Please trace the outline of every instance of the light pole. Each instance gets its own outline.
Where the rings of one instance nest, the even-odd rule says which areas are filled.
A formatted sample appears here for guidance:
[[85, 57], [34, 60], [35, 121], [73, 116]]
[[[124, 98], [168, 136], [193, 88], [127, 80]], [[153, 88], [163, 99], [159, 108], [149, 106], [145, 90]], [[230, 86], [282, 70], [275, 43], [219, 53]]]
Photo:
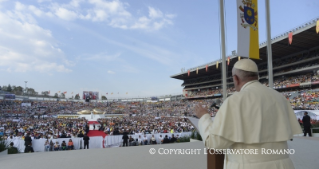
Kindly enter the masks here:
[[25, 83], [25, 96], [26, 94], [26, 89], [27, 91], [26, 85], [28, 81], [24, 81]]

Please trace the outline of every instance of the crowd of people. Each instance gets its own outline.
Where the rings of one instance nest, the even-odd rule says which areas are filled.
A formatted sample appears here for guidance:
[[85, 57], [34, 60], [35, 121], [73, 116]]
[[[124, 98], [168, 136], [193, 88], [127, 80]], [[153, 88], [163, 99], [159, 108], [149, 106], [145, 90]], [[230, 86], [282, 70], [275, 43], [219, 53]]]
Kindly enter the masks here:
[[[83, 134], [88, 132], [89, 128], [87, 119], [56, 118], [58, 114], [72, 114], [66, 111], [61, 111], [61, 108], [65, 108], [70, 110], [72, 105], [76, 105], [79, 111], [83, 109], [92, 109], [97, 108], [108, 113], [120, 113], [124, 114], [123, 118], [99, 119], [101, 126], [99, 129], [109, 135], [119, 135], [126, 131], [132, 134], [180, 133], [190, 131], [194, 128], [189, 121], [183, 117], [188, 111], [191, 116], [192, 108], [197, 102], [201, 102], [208, 107], [212, 102], [212, 100], [203, 100], [199, 101], [177, 101], [149, 103], [147, 102], [122, 102], [100, 103], [78, 103], [45, 101], [31, 102], [30, 106], [26, 108], [22, 106], [23, 101], [0, 101], [1, 108], [0, 111], [1, 115], [0, 126], [0, 136], [3, 135], [7, 139], [12, 139], [17, 136], [23, 140], [28, 132], [33, 139], [46, 139], [83, 137]], [[39, 107], [46, 108], [44, 112], [38, 111]], [[52, 111], [53, 108], [58, 108], [56, 112]], [[9, 114], [14, 114], [11, 116], [5, 116]], [[23, 112], [19, 112], [22, 108]]]
[[[123, 117], [112, 118], [108, 119], [102, 118], [97, 120], [101, 124], [99, 130], [108, 135], [139, 135], [140, 139], [129, 141], [130, 137], [127, 138], [129, 145], [133, 145], [150, 144], [151, 139], [149, 143], [144, 142], [143, 138], [145, 134], [152, 134], [163, 133], [163, 142], [165, 138], [165, 133], [176, 133], [178, 138], [178, 133], [193, 131], [194, 127], [185, 116], [193, 116], [193, 109], [196, 104], [200, 103], [206, 107], [210, 107], [216, 99], [199, 99], [195, 100], [187, 100], [155, 102], [96, 102], [91, 103], [79, 102], [36, 101], [15, 101], [0, 100], [0, 111], [1, 115], [0, 126], [0, 135], [9, 141], [16, 138], [25, 139], [28, 133], [32, 139], [47, 139], [45, 146], [48, 151], [67, 150], [72, 149], [72, 138], [84, 137], [84, 134], [89, 132], [88, 120], [81, 118], [57, 118], [57, 114], [74, 114], [78, 111], [90, 109], [98, 109], [110, 114], [123, 114]], [[293, 109], [298, 109], [319, 110], [319, 90], [301, 90], [281, 93], [290, 101]], [[286, 78], [294, 81], [303, 82], [312, 79], [317, 80], [318, 77], [311, 77], [307, 74], [292, 78]], [[58, 138], [68, 138], [70, 142], [53, 143], [52, 140]], [[217, 114], [217, 109], [211, 108], [209, 113], [213, 116]], [[13, 116], [5, 116], [10, 114]]]
[[[286, 76], [275, 77], [274, 82], [274, 87], [277, 88], [282, 88], [289, 87], [289, 85], [300, 84], [300, 83], [315, 82], [319, 81], [319, 72], [312, 72], [314, 73], [309, 73], [300, 75], [296, 75]], [[191, 90], [189, 93], [188, 91], [187, 97], [200, 97], [211, 96], [215, 94], [222, 94], [222, 89], [217, 87], [215, 89], [213, 88], [204, 89], [196, 90]], [[235, 91], [234, 87], [230, 87], [227, 89], [227, 93], [231, 93], [235, 92]], [[265, 79], [260, 82], [268, 87], [268, 79]]]

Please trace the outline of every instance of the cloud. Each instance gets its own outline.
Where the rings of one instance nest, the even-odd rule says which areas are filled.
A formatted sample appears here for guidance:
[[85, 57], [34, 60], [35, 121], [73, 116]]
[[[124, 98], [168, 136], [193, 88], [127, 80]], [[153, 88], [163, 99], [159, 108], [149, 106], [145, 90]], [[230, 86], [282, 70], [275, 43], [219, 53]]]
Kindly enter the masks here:
[[36, 24], [35, 20], [32, 16], [28, 15], [22, 15], [21, 10], [26, 9], [26, 6], [18, 3], [16, 3], [16, 8], [12, 11], [8, 11], [5, 13], [0, 12], [0, 65], [2, 68], [2, 70], [6, 70], [10, 72], [25, 72], [29, 71], [46, 72], [71, 72], [72, 70], [68, 68], [63, 64], [59, 63], [66, 59], [63, 52], [58, 46], [56, 41], [52, 35], [51, 31], [44, 29]]
[[67, 10], [68, 9], [62, 8], [61, 7], [59, 8], [55, 11], [55, 14], [60, 18], [66, 20], [73, 20], [77, 18], [77, 14], [75, 12]]
[[[73, 0], [66, 3], [59, 3], [48, 1], [46, 6], [41, 6], [41, 9], [30, 5], [28, 6], [16, 1], [16, 10], [20, 11], [24, 11], [29, 10], [28, 14], [32, 14], [38, 17], [46, 16], [51, 17], [55, 16], [61, 19], [69, 21], [84, 20], [94, 22], [100, 22], [105, 23], [110, 26], [115, 28], [126, 29], [134, 29], [139, 30], [154, 31], [159, 30], [169, 25], [173, 25], [174, 14], [165, 13], [158, 9], [152, 7], [148, 7], [147, 13], [142, 14], [139, 9], [138, 15], [134, 16], [129, 10], [130, 5], [119, 0], [108, 1], [104, 0]], [[40, 3], [44, 3], [44, 0], [38, 2]]]
[[91, 54], [84, 54], [77, 59], [91, 61], [113, 61], [117, 59], [118, 59], [121, 54], [122, 53], [118, 53], [111, 55], [104, 52], [105, 53]]
[[159, 10], [157, 10], [151, 7], [148, 7], [149, 11], [149, 17], [152, 18], [162, 18], [163, 17], [163, 13]]
[[107, 73], [110, 74], [115, 74], [115, 72], [108, 70]]

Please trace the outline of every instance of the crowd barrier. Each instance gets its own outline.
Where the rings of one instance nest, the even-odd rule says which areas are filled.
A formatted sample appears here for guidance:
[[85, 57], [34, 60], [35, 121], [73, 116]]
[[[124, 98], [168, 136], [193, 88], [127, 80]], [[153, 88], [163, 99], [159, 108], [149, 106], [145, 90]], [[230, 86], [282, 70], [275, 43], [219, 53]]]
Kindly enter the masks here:
[[[90, 137], [89, 144], [89, 149], [105, 148], [112, 147], [117, 147], [121, 146], [123, 141], [122, 138], [123, 135], [118, 135], [114, 136], [106, 136], [104, 139], [102, 136]], [[166, 133], [150, 134], [146, 134], [149, 143], [152, 136], [153, 134], [156, 139], [156, 141], [159, 145], [160, 141], [160, 134], [164, 138], [166, 134], [168, 137], [172, 137], [172, 134], [174, 134], [175, 138], [178, 134], [178, 137], [190, 137], [191, 133], [192, 132], [184, 132], [182, 133]], [[35, 152], [44, 152], [45, 150], [45, 146], [46, 139], [32, 139], [32, 146]], [[15, 139], [7, 140], [7, 144], [14, 143], [14, 146], [18, 148], [19, 152], [24, 152], [25, 147], [24, 144], [24, 140], [23, 140], [19, 138], [13, 138]], [[79, 149], [83, 149], [84, 147], [84, 143], [83, 138], [71, 138], [73, 142], [74, 146], [74, 149], [78, 150]], [[65, 141], [67, 146], [70, 138], [60, 138], [51, 140], [55, 144], [57, 141], [61, 147], [62, 142]], [[134, 140], [138, 139], [140, 134], [136, 134], [134, 135], [130, 135]], [[141, 134], [141, 138], [145, 137]]]

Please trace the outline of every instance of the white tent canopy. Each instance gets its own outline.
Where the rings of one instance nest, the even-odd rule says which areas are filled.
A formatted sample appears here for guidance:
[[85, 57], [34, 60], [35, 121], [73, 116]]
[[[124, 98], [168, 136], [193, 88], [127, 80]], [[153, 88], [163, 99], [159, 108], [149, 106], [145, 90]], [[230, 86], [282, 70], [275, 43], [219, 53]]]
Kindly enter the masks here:
[[308, 112], [308, 115], [312, 118], [310, 119], [319, 120], [319, 110], [294, 110], [295, 114], [297, 118], [298, 119], [302, 119], [304, 115], [304, 112]]

